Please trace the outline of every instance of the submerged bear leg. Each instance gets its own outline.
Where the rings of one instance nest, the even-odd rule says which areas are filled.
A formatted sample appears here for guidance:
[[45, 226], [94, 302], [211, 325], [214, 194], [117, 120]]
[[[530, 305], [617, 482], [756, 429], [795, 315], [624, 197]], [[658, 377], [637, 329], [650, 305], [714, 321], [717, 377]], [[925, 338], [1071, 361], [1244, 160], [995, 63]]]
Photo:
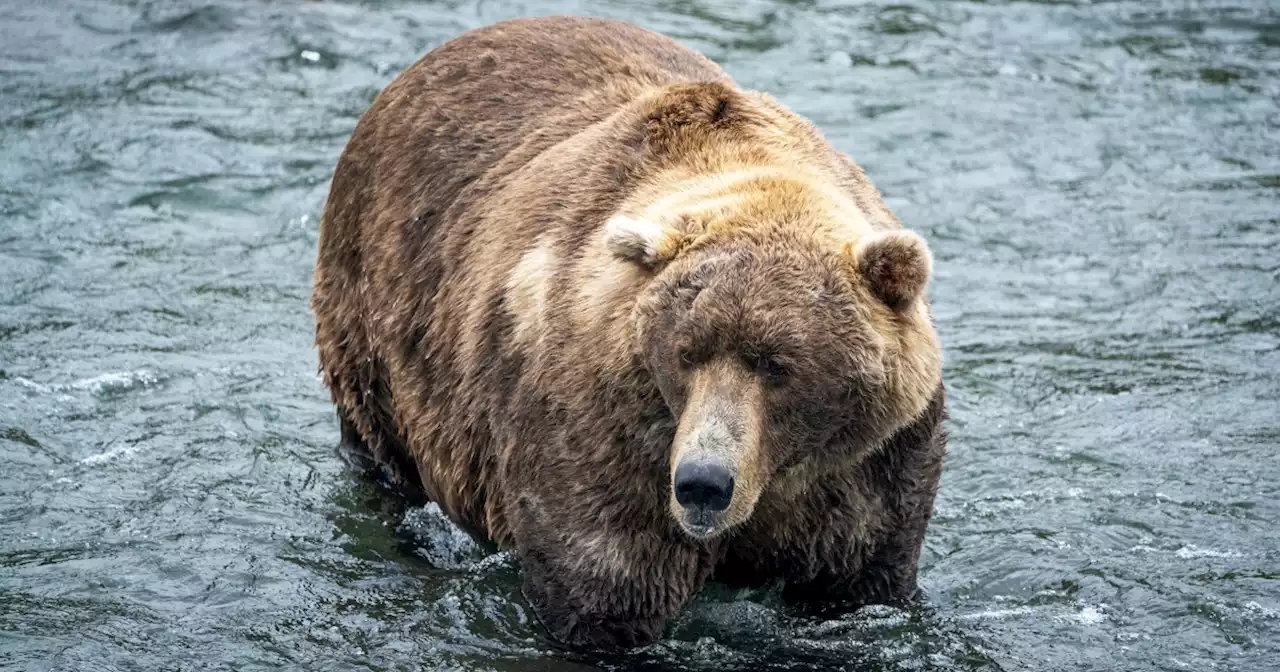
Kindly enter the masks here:
[[[646, 645], [660, 639], [669, 620], [676, 615], [704, 584], [713, 564], [712, 550], [683, 540], [676, 531], [638, 528], [624, 521], [580, 520], [555, 520], [563, 511], [550, 512], [524, 497], [519, 499], [519, 523], [515, 529], [516, 547], [521, 563], [522, 589], [540, 621], [554, 640], [571, 647], [610, 651]], [[545, 524], [540, 520], [554, 520], [554, 524]]]
[[333, 391], [340, 428], [340, 444], [353, 464], [373, 474], [386, 486], [413, 500], [421, 499], [423, 486], [415, 464], [405, 448], [391, 416], [391, 401], [384, 365], [371, 358], [366, 358], [361, 365], [342, 368], [336, 367], [326, 368], [325, 373]]
[[783, 600], [798, 604], [821, 613], [846, 611], [873, 604], [906, 607], [920, 596], [917, 580], [917, 565], [919, 550], [919, 533], [912, 531], [904, 531], [879, 549], [873, 556], [855, 572], [847, 574], [823, 572], [812, 580], [800, 582], [788, 582], [783, 589]]
[[336, 409], [336, 415], [339, 422], [340, 430], [340, 443], [343, 448], [353, 451], [362, 452], [367, 452], [368, 448], [357, 427], [347, 418], [346, 411], [340, 404]]
[[[828, 603], [838, 606], [858, 606], [870, 604], [905, 606], [920, 596], [917, 580], [918, 564], [929, 522], [932, 516], [946, 448], [947, 436], [942, 424], [945, 417], [945, 390], [939, 385], [926, 412], [913, 423], [895, 434], [875, 457], [864, 464], [864, 479], [884, 485], [887, 523], [884, 535], [870, 541], [864, 552], [858, 550], [861, 544], [849, 543], [847, 553], [818, 554], [821, 565], [808, 574], [817, 578], [786, 586], [783, 594], [799, 601]], [[859, 540], [857, 517], [835, 519], [827, 533], [833, 539]], [[848, 562], [848, 556], [862, 558], [861, 562]]]

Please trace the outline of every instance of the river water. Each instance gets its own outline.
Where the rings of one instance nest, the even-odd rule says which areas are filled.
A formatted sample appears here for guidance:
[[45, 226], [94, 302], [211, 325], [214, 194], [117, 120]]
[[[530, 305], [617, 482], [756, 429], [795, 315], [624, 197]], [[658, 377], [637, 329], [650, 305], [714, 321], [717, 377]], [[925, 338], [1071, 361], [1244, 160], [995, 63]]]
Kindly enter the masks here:
[[[0, 668], [7, 670], [806, 670], [1272, 670], [1280, 657], [1280, 7], [1269, 0], [970, 1], [666, 0], [661, 2], [192, 0], [0, 0]], [[951, 451], [921, 569], [928, 600], [909, 612], [873, 608], [825, 621], [792, 613], [769, 591], [708, 590], [652, 649], [608, 658], [554, 652], [531, 619], [510, 558], [484, 555], [429, 508], [412, 507], [377, 489], [341, 456], [333, 410], [317, 377], [308, 300], [320, 213], [335, 162], [361, 112], [398, 70], [460, 31], [521, 14], [605, 14], [662, 30], [720, 61], [743, 85], [767, 90], [820, 125], [836, 144], [862, 162], [904, 221], [927, 236], [938, 258], [933, 294], [953, 406]]]

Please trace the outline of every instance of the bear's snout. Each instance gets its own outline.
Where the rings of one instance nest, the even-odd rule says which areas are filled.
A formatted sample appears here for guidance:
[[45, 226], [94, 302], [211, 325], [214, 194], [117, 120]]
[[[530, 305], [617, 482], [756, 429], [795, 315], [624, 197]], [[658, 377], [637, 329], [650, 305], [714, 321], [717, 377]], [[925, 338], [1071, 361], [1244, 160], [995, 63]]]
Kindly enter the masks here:
[[760, 426], [763, 409], [763, 392], [759, 382], [734, 358], [718, 358], [694, 370], [688, 382], [687, 401], [682, 408], [671, 457], [669, 512], [683, 530], [696, 539], [706, 540], [742, 523], [749, 518], [763, 486]]
[[734, 486], [734, 476], [727, 466], [719, 462], [687, 460], [681, 463], [677, 468], [674, 481], [675, 496], [678, 504], [686, 509], [720, 512], [728, 508], [732, 498]]

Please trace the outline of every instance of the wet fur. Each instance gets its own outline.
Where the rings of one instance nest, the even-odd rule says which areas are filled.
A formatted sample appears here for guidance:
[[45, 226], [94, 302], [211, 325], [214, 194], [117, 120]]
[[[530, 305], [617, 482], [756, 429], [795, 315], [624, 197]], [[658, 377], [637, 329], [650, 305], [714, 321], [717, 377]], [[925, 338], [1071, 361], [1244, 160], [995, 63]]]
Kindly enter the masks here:
[[[471, 32], [432, 51], [389, 84], [361, 120], [337, 166], [323, 218], [313, 300], [321, 368], [350, 440], [357, 436], [393, 481], [424, 492], [466, 530], [519, 554], [526, 593], [555, 638], [577, 646], [619, 647], [649, 643], [710, 577], [745, 585], [782, 577], [798, 599], [843, 597], [853, 603], [905, 601], [916, 592], [916, 566], [945, 453], [940, 355], [924, 299], [888, 305], [858, 259], [859, 240], [901, 227], [857, 165], [829, 145], [809, 124], [763, 94], [741, 90], [712, 62], [654, 33], [613, 21], [559, 17], [505, 22]], [[650, 356], [665, 347], [651, 330], [667, 312], [653, 294], [656, 279], [687, 272], [715, 257], [780, 273], [779, 286], [816, 282], [807, 273], [778, 268], [784, 259], [823, 270], [821, 291], [837, 292], [851, 307], [844, 323], [795, 324], [822, 339], [838, 332], [872, 340], [848, 353], [849, 376], [879, 371], [876, 393], [852, 399], [859, 418], [759, 458], [772, 474], [746, 523], [706, 543], [685, 536], [668, 513], [671, 455], [680, 414]], [[606, 224], [618, 214], [664, 227], [660, 245], [646, 248], [647, 234], [611, 240]], [[775, 297], [776, 286], [759, 278], [743, 288]], [[763, 441], [782, 446], [789, 438], [765, 427]], [[909, 280], [888, 290], [897, 299], [914, 292]], [[791, 406], [803, 412], [806, 389], [796, 389]], [[706, 197], [679, 202], [692, 188]], [[778, 213], [824, 212], [796, 219]]]

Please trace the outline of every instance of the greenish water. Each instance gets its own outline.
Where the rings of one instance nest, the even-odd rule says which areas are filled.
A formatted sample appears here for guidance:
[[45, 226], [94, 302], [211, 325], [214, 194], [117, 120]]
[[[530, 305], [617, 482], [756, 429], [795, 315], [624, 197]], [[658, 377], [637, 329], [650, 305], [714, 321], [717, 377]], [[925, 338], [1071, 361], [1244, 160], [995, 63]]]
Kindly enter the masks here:
[[[447, 2], [11, 0], [0, 1], [0, 668], [7, 670], [593, 670], [1274, 670], [1280, 653], [1280, 6], [1268, 0], [987, 2], [744, 0], [637, 2]], [[927, 235], [938, 257], [934, 298], [953, 403], [952, 448], [922, 566], [926, 605], [907, 613], [877, 608], [825, 621], [793, 615], [770, 594], [709, 590], [655, 648], [608, 660], [554, 653], [530, 618], [510, 559], [484, 556], [429, 509], [407, 507], [373, 487], [337, 450], [337, 426], [318, 378], [307, 304], [319, 216], [335, 162], [360, 113], [398, 70], [459, 31], [513, 16], [565, 12], [618, 16], [667, 32], [717, 59], [745, 85], [772, 91], [863, 163], [904, 221]]]

